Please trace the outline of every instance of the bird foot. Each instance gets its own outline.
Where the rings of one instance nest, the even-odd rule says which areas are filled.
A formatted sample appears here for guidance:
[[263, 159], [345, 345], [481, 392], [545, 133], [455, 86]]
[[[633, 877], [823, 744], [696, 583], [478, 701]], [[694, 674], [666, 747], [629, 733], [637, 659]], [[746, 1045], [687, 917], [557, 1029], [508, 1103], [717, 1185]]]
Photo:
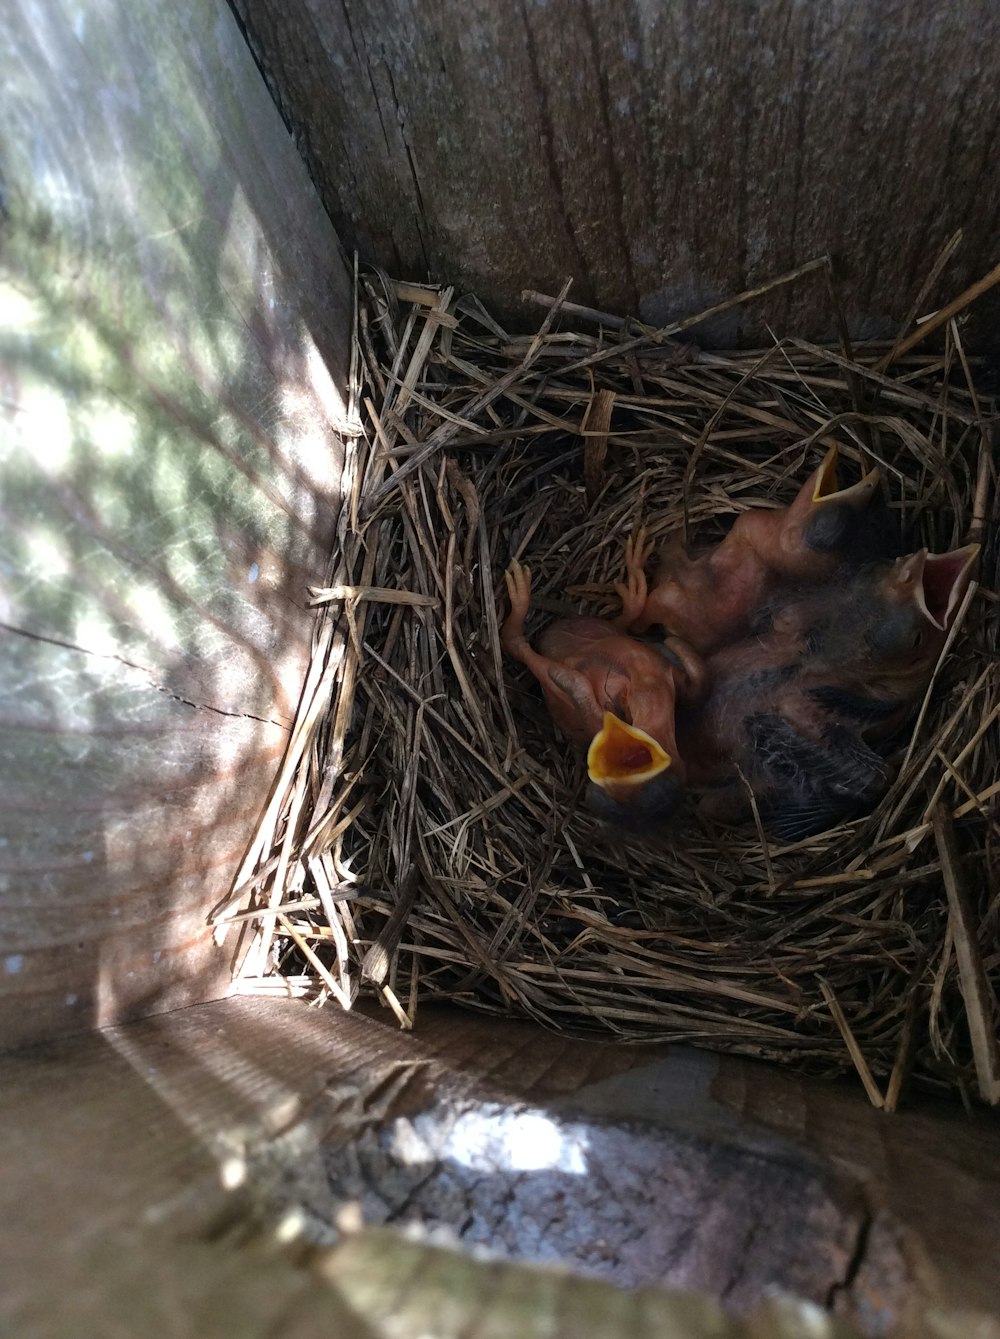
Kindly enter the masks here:
[[524, 624], [530, 605], [532, 579], [530, 569], [513, 559], [505, 573], [505, 580], [511, 607], [501, 630], [501, 644], [507, 653], [516, 656], [524, 639]]
[[646, 541], [645, 528], [640, 526], [627, 540], [625, 548], [627, 579], [626, 583], [616, 583], [614, 587], [622, 602], [622, 612], [615, 621], [616, 628], [627, 630], [641, 618], [647, 600], [648, 588], [644, 569], [652, 548]]

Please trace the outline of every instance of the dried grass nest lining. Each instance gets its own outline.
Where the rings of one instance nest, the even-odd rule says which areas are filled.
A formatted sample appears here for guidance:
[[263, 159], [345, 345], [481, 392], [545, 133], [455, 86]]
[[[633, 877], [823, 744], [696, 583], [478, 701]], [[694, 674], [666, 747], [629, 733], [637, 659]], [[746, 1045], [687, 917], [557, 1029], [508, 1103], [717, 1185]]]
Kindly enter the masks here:
[[[955, 323], [946, 328], [943, 355], [908, 354], [882, 372], [889, 345], [830, 351], [789, 338], [764, 351], [716, 354], [607, 329], [553, 306], [538, 338], [510, 338], [473, 299], [373, 277], [361, 281], [356, 349], [365, 429], [351, 445], [339, 552], [305, 698], [296, 766], [288, 765], [241, 889], [282, 914], [247, 917], [256, 931], [248, 972], [261, 977], [269, 948], [299, 988], [351, 999], [367, 978], [406, 1020], [432, 995], [604, 1037], [680, 1040], [837, 1071], [855, 1064], [873, 1099], [894, 1102], [908, 1073], [975, 1096], [996, 1024], [986, 980], [1000, 971], [996, 861], [1000, 672], [990, 652], [997, 550], [993, 525], [970, 537], [970, 524], [993, 505], [988, 403], [976, 391]], [[497, 631], [506, 609], [502, 571], [516, 555], [534, 571], [532, 636], [548, 616], [612, 610], [626, 536], [641, 519], [655, 542], [684, 528], [699, 542], [719, 538], [740, 508], [788, 502], [832, 440], [855, 466], [864, 447], [880, 464], [904, 548], [942, 551], [984, 537], [979, 589], [967, 603], [899, 777], [872, 816], [792, 847], [764, 849], [754, 828], [714, 828], [685, 812], [659, 845], [609, 835], [577, 803], [585, 770], [556, 734], [532, 677], [500, 656]], [[982, 992], [966, 1009], [958, 969], [978, 944]], [[950, 918], [941, 861], [967, 912]]]

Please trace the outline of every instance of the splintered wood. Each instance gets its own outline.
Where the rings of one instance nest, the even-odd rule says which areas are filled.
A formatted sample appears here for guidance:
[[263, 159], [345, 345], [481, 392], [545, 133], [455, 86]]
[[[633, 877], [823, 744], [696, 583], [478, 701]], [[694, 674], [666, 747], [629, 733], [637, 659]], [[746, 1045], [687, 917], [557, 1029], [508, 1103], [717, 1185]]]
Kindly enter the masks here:
[[[534, 336], [510, 335], [474, 296], [363, 273], [357, 284], [354, 404], [365, 407], [364, 428], [349, 446], [336, 558], [325, 586], [310, 592], [318, 611], [315, 658], [285, 763], [232, 895], [215, 913], [220, 933], [237, 928], [245, 967], [240, 990], [286, 990], [349, 1006], [362, 988], [376, 991], [403, 1026], [412, 1026], [420, 1000], [443, 996], [477, 1009], [526, 1015], [553, 1027], [623, 1039], [676, 1040], [773, 1058], [828, 1073], [853, 1068], [874, 1103], [894, 1109], [909, 1080], [995, 1102], [1000, 848], [1000, 673], [994, 652], [998, 618], [995, 405], [974, 383], [977, 366], [962, 347], [957, 299], [920, 324], [945, 262], [930, 276], [898, 341], [826, 348], [788, 336], [765, 349], [709, 353], [671, 338], [713, 313], [693, 314], [660, 331], [535, 292], [524, 297], [547, 311]], [[786, 504], [832, 442], [856, 466], [877, 461], [902, 552], [984, 541], [979, 567], [911, 734], [891, 760], [896, 779], [871, 815], [792, 846], [768, 846], [758, 825], [722, 829], [685, 810], [654, 840], [627, 840], [603, 829], [580, 805], [582, 762], [555, 734], [532, 678], [500, 654], [505, 569], [514, 556], [530, 563], [534, 579], [530, 636], [552, 615], [611, 612], [626, 538], [641, 521], [653, 541], [714, 542], [742, 509]], [[823, 258], [774, 282], [824, 283], [830, 274]], [[963, 296], [967, 302], [1000, 276], [998, 269]], [[752, 300], [766, 285], [713, 310]], [[920, 343], [935, 328], [939, 352]]]

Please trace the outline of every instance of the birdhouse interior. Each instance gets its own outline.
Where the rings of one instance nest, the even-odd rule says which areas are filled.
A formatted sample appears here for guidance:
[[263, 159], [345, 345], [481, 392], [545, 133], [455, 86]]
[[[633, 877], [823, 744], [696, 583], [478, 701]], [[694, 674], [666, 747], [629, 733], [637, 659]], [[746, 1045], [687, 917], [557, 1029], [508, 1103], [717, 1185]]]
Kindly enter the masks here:
[[[407, 1029], [429, 998], [529, 1018], [566, 1033], [631, 1040], [678, 1041], [782, 1061], [821, 1075], [853, 1070], [874, 1104], [894, 1110], [909, 1084], [989, 1102], [996, 1082], [989, 992], [966, 989], [958, 937], [1000, 915], [995, 869], [998, 668], [992, 653], [996, 546], [980, 553], [993, 478], [983, 416], [993, 412], [954, 319], [940, 322], [937, 352], [912, 339], [821, 348], [787, 333], [760, 350], [705, 351], [697, 343], [699, 313], [660, 331], [540, 295], [537, 333], [511, 334], [472, 294], [407, 283], [358, 267], [353, 398], [360, 421], [348, 453], [337, 559], [327, 588], [316, 588], [317, 650], [288, 765], [218, 927], [238, 916], [246, 944], [241, 990], [290, 991], [321, 1005], [375, 993]], [[768, 285], [830, 284], [829, 263], [822, 259]], [[975, 952], [983, 984], [1000, 964]]]
[[288, 1339], [331, 1333], [375, 1339], [1000, 1339], [1000, 1051], [1000, 534], [996, 450], [1000, 288], [1000, 5], [877, 0], [503, 4], [388, 0], [20, 0], [0, 26], [0, 1331], [26, 1339], [152, 1334]]

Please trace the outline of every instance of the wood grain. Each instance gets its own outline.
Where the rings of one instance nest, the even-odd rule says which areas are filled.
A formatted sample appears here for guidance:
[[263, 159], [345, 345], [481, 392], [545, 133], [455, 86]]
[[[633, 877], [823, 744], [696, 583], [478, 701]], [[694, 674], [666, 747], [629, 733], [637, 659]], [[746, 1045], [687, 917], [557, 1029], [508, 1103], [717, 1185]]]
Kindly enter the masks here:
[[[1000, 1240], [1000, 1140], [993, 1113], [974, 1118], [952, 1103], [914, 1099], [907, 1109], [891, 1116], [871, 1108], [856, 1086], [812, 1081], [764, 1064], [739, 1064], [724, 1060], [711, 1084], [712, 1099], [723, 1104], [737, 1119], [821, 1152], [830, 1165], [848, 1175], [864, 1192], [871, 1212], [870, 1245], [875, 1254], [880, 1238], [901, 1246], [922, 1292], [935, 1304], [983, 1309], [1000, 1316], [1000, 1283], [993, 1263]], [[859, 1267], [856, 1288], [863, 1297], [873, 1280]]]
[[[776, 0], [720, 5], [697, 0], [502, 5], [436, 0], [414, 5], [394, 0], [235, 0], [250, 37], [345, 244], [402, 277], [466, 285], [524, 323], [529, 314], [516, 300], [525, 287], [552, 293], [571, 275], [574, 301], [660, 323], [691, 313], [824, 252], [833, 252], [844, 272], [843, 299], [852, 335], [886, 334], [899, 322], [947, 237], [962, 226], [966, 240], [929, 301], [937, 306], [990, 268], [1000, 255], [1000, 172], [995, 153], [1000, 107], [1000, 11], [986, 0], [931, 7], [916, 0], [836, 0], [822, 5]], [[765, 323], [811, 338], [834, 336], [836, 327], [821, 276], [694, 332], [715, 345], [767, 338]], [[971, 343], [992, 343], [999, 300], [988, 296], [977, 308]]]
[[[855, 1322], [835, 1334], [885, 1335], [890, 1307], [906, 1289], [912, 1305], [906, 1336], [996, 1335], [989, 1322], [968, 1317], [925, 1326], [919, 1315], [926, 1305], [998, 1310], [995, 1274], [997, 1145], [992, 1123], [937, 1106], [889, 1120], [849, 1085], [811, 1082], [761, 1064], [682, 1050], [574, 1042], [526, 1026], [429, 1007], [414, 1034], [402, 1034], [393, 1020], [316, 1010], [290, 1001], [228, 999], [81, 1036], [60, 1038], [0, 1058], [0, 1119], [4, 1133], [4, 1173], [0, 1180], [0, 1329], [26, 1338], [144, 1333], [295, 1336], [331, 1332], [405, 1339], [432, 1331], [441, 1335], [645, 1335], [830, 1335], [817, 1319], [725, 1326], [711, 1298], [683, 1300], [663, 1289], [628, 1291], [507, 1262], [473, 1260], [377, 1231], [345, 1239], [329, 1253], [278, 1246], [275, 1225], [295, 1221], [312, 1241], [321, 1243], [338, 1213], [328, 1169], [338, 1151], [365, 1164], [360, 1135], [419, 1115], [445, 1099], [463, 1111], [491, 1101], [606, 1127], [626, 1150], [622, 1162], [672, 1141], [695, 1182], [707, 1159], [728, 1176], [698, 1186], [677, 1179], [666, 1217], [690, 1213], [697, 1269], [733, 1253], [747, 1261], [743, 1288], [767, 1259], [783, 1268], [824, 1228], [815, 1194], [838, 1186], [843, 1226], [854, 1232], [857, 1205], [866, 1201], [874, 1212], [844, 1291], [856, 1305]], [[775, 1187], [798, 1186], [772, 1221], [759, 1198], [738, 1208], [757, 1229], [735, 1244], [730, 1217], [747, 1175], [773, 1167]], [[844, 1267], [833, 1257], [812, 1262], [816, 1270]], [[912, 1274], [916, 1251], [926, 1253], [925, 1268]], [[787, 1226], [798, 1218], [802, 1242]], [[887, 1277], [887, 1260], [904, 1271]]]
[[352, 296], [336, 238], [226, 7], [205, 4], [183, 18], [144, 1], [116, 12], [99, 5], [26, 0], [0, 24], [0, 165], [0, 1046], [215, 996], [229, 988], [228, 963], [212, 942], [205, 920], [243, 852], [285, 742], [308, 659], [312, 624], [307, 587], [326, 580], [338, 484]]

